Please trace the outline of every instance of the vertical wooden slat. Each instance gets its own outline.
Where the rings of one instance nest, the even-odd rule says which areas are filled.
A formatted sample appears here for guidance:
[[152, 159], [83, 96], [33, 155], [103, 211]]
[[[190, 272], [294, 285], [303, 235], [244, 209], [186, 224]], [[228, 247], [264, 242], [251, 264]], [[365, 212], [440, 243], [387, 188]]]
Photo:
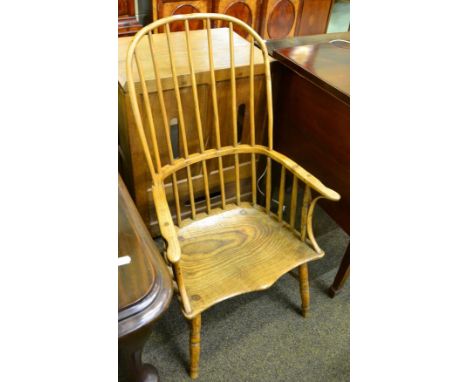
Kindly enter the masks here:
[[[250, 39], [250, 73], [249, 77], [250, 91], [249, 107], [250, 125], [250, 139], [251, 145], [255, 145], [255, 122], [254, 99], [254, 38], [251, 34]], [[256, 158], [255, 154], [251, 154], [251, 162], [252, 184], [252, 202], [254, 206], [257, 203], [256, 184]]]
[[211, 211], [211, 206], [210, 191], [209, 187], [208, 174], [206, 162], [204, 159], [202, 162], [202, 168], [204, 184], [207, 213], [209, 214]]
[[[170, 133], [169, 121], [168, 120], [163, 91], [160, 77], [158, 64], [156, 58], [156, 53], [155, 48], [153, 43], [152, 32], [148, 31], [148, 37], [149, 43], [157, 88], [157, 92], [161, 113], [163, 122], [164, 130], [169, 158], [170, 163], [173, 164], [174, 162], [174, 158]], [[177, 180], [177, 176], [175, 172], [172, 175], [172, 185], [173, 191], [176, 210], [177, 223], [180, 227], [181, 221], [181, 214], [180, 203]]]
[[237, 126], [237, 113], [236, 90], [235, 66], [234, 53], [233, 28], [232, 21], [229, 24], [229, 32], [230, 54], [230, 71], [231, 93], [231, 102], [232, 118], [233, 140], [233, 146], [237, 146], [238, 141]]
[[[176, 101], [178, 111], [180, 132], [182, 137], [182, 144], [184, 156], [186, 159], [189, 155], [188, 151], [188, 147], [186, 133], [185, 123], [182, 106], [178, 81], [177, 74], [171, 41], [171, 34], [169, 26], [169, 23], [164, 25], [169, 54], [171, 70], [174, 86], [174, 90]], [[192, 213], [192, 218], [195, 219], [196, 217], [196, 212], [194, 198], [193, 187], [193, 183], [191, 173], [191, 169], [190, 165], [187, 165], [187, 180], [189, 191], [189, 195]]]
[[250, 36], [251, 41], [250, 58], [250, 73], [249, 77], [250, 83], [250, 108], [249, 112], [250, 118], [250, 131], [251, 145], [255, 145], [255, 122], [254, 99], [254, 37]]
[[135, 122], [140, 139], [143, 149], [144, 155], [148, 165], [151, 175], [152, 179], [154, 180], [156, 174], [147, 141], [146, 134], [144, 130], [139, 106], [133, 76], [134, 67], [133, 62], [135, 59], [135, 50], [132, 54], [129, 49], [129, 52], [127, 56], [126, 69], [129, 79], [128, 84], [130, 96], [130, 100], [133, 113], [134, 114]]
[[310, 199], [310, 189], [308, 186], [304, 185], [304, 193], [302, 206], [301, 219], [301, 240], [305, 241], [306, 237], [307, 220], [308, 206]]
[[239, 156], [237, 153], [233, 156], [235, 156], [235, 172], [236, 192], [236, 200], [238, 205], [240, 205], [241, 201], [240, 182], [239, 160]]
[[192, 219], [196, 219], [196, 210], [194, 196], [194, 192], [192, 179], [191, 166], [187, 165], [186, 169], [187, 173], [187, 179], [189, 191], [189, 196], [191, 209], [192, 215]]
[[270, 214], [271, 206], [271, 159], [269, 156], [267, 159], [266, 184], [266, 211], [269, 215]]
[[[233, 144], [233, 146], [237, 146], [239, 139], [237, 129], [238, 131], [237, 122], [237, 111], [236, 88], [235, 66], [234, 51], [233, 26], [232, 21], [229, 25], [230, 57], [230, 69], [231, 91], [231, 99], [232, 103], [231, 107], [232, 113]], [[239, 161], [239, 155], [234, 153], [235, 159], [235, 172], [236, 192], [236, 196], [237, 204], [240, 205], [240, 184]]]
[[268, 147], [271, 151], [273, 148], [273, 115], [272, 94], [271, 77], [268, 53], [265, 46], [265, 49], [262, 49], [264, 58], [265, 68], [266, 95], [267, 99], [268, 123]]
[[[202, 154], [205, 150], [201, 118], [199, 104], [197, 85], [194, 66], [192, 56], [192, 52], [190, 40], [189, 29], [189, 24], [187, 19], [184, 23], [188, 55], [191, 78], [192, 86], [192, 90], [194, 101], [197, 131], [198, 132], [199, 144], [200, 151]], [[207, 213], [211, 212], [210, 194], [208, 180], [208, 175], [207, 170], [206, 161], [202, 160], [202, 168], [204, 184], [206, 204], [207, 208]]]
[[222, 206], [223, 210], [226, 206], [225, 186], [224, 184], [224, 174], [222, 157], [220, 155], [218, 158], [218, 165], [220, 181], [221, 196]]
[[283, 214], [284, 197], [285, 191], [285, 177], [286, 173], [285, 168], [283, 165], [281, 169], [281, 174], [279, 190], [278, 209], [278, 218], [279, 222], [282, 222]]
[[149, 98], [145, 77], [138, 56], [136, 49], [134, 55], [137, 68], [140, 80], [140, 82], [143, 94], [143, 97], [146, 113], [149, 126], [151, 139], [154, 153], [157, 172], [160, 172], [161, 168], [161, 163], [159, 153], [159, 149], [157, 144], [156, 133], [153, 119], [152, 110], [150, 105]]
[[171, 164], [173, 163], [174, 159], [171, 140], [170, 135], [170, 130], [164, 98], [162, 86], [160, 77], [158, 64], [156, 58], [156, 53], [154, 45], [151, 31], [149, 31], [148, 36], [151, 54], [154, 72], [156, 80], [157, 89], [157, 93], [161, 111], [164, 128], [165, 136], [167, 143], [167, 147], [169, 155], [169, 159]]
[[[217, 100], [216, 81], [214, 69], [213, 50], [211, 27], [210, 19], [207, 19], [206, 26], [207, 26], [208, 46], [209, 63], [210, 71], [211, 93], [212, 97], [213, 109], [213, 114], [215, 130], [216, 148], [219, 149], [221, 148], [220, 132], [218, 107]], [[223, 164], [222, 157], [218, 157], [218, 166], [220, 181], [221, 196], [222, 204], [222, 208], [225, 208], [226, 204], [226, 200], [225, 191], [224, 181]]]
[[176, 209], [177, 224], [180, 226], [182, 221], [181, 217], [181, 213], [179, 196], [177, 180], [176, 174], [175, 171], [172, 175], [172, 184], [174, 197]]
[[174, 87], [174, 91], [176, 99], [179, 121], [180, 132], [182, 137], [182, 144], [184, 157], [187, 158], [188, 156], [188, 149], [186, 133], [185, 122], [180, 93], [177, 73], [171, 40], [171, 33], [169, 27], [169, 23], [164, 25], [169, 54], [171, 70]]
[[184, 23], [185, 34], [187, 47], [187, 51], [190, 71], [192, 91], [194, 102], [195, 115], [197, 131], [198, 135], [200, 152], [203, 153], [204, 151], [204, 143], [201, 118], [199, 104], [196, 79], [195, 75], [195, 71], [193, 62], [191, 45], [190, 41], [189, 26], [188, 20], [185, 20]]
[[221, 146], [220, 135], [219, 118], [217, 98], [216, 80], [215, 76], [214, 67], [213, 52], [213, 48], [211, 28], [209, 20], [207, 22], [208, 50], [210, 72], [211, 92], [213, 108], [215, 132], [216, 147], [219, 149]]
[[297, 177], [293, 174], [293, 183], [291, 195], [290, 219], [290, 226], [293, 231], [295, 227], [296, 210], [297, 206], [297, 189], [298, 181]]
[[252, 185], [252, 204], [255, 205], [257, 204], [257, 188], [256, 169], [256, 156], [253, 152], [251, 155], [251, 159]]

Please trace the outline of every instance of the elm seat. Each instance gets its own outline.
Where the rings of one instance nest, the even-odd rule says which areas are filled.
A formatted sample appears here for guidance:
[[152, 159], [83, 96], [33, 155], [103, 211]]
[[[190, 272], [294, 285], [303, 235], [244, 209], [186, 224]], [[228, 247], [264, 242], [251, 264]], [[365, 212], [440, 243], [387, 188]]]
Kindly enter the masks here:
[[268, 288], [280, 277], [294, 268], [309, 261], [320, 259], [324, 255], [316, 252], [306, 243], [298, 239], [297, 235], [284, 225], [268, 215], [259, 207], [253, 207], [245, 202], [241, 207], [234, 205], [228, 205], [225, 210], [213, 210], [211, 215], [195, 221], [188, 219], [184, 221], [178, 232], [178, 238], [181, 244], [181, 259], [180, 264], [192, 310], [186, 318], [192, 318], [216, 303], [240, 294]]

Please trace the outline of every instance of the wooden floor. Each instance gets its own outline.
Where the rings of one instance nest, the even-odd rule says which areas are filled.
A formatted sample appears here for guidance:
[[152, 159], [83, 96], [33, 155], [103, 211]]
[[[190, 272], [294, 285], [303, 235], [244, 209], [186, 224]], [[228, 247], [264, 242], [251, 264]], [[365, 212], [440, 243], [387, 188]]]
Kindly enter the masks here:
[[230, 205], [227, 210], [218, 210], [217, 214], [194, 221], [186, 219], [178, 233], [182, 251], [181, 267], [192, 309], [190, 318], [218, 302], [243, 293], [265, 289], [272, 285], [277, 279], [290, 270], [306, 262], [318, 259], [322, 257], [282, 224], [258, 209], [247, 204], [241, 207]]

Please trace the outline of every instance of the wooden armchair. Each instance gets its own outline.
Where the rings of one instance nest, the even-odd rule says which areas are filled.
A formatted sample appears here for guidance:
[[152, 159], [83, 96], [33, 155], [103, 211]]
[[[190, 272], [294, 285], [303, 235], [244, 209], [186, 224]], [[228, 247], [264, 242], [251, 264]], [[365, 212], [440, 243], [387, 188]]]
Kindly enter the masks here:
[[[190, 349], [190, 377], [198, 377], [200, 345], [201, 313], [218, 302], [240, 294], [269, 288], [279, 277], [299, 266], [302, 313], [306, 316], [309, 306], [308, 262], [325, 256], [314, 238], [311, 221], [315, 205], [320, 198], [336, 201], [341, 197], [287, 157], [273, 150], [273, 115], [269, 58], [265, 44], [258, 34], [246, 24], [230, 16], [198, 13], [160, 19], [145, 27], [137, 33], [129, 48], [127, 58], [127, 77], [132, 109], [153, 183], [152, 190], [160, 231], [165, 241], [165, 258], [172, 271], [183, 315], [191, 322]], [[248, 72], [250, 97], [245, 115], [249, 128], [238, 138], [238, 110], [236, 76], [239, 71]], [[258, 88], [253, 81], [260, 75], [266, 100], [266, 139], [257, 135], [254, 94]], [[248, 36], [248, 64], [236, 69], [235, 31], [245, 31]], [[229, 57], [219, 57], [213, 49], [212, 27], [227, 25], [225, 41], [216, 41], [216, 45], [223, 42], [229, 45]], [[207, 48], [193, 52], [194, 36], [190, 31], [190, 22], [204, 23], [203, 36]], [[241, 191], [240, 157], [250, 160], [251, 179], [248, 183], [248, 201]], [[174, 138], [167, 110], [170, 95], [177, 106], [180, 138]], [[173, 40], [176, 33], [184, 37], [186, 52], [183, 60], [174, 54]], [[185, 219], [180, 210], [184, 207], [180, 199], [182, 187], [189, 195], [190, 217]], [[217, 79], [224, 74], [230, 83], [230, 92], [217, 95]], [[210, 107], [200, 111], [200, 83], [206, 84]], [[272, 194], [272, 165], [278, 168], [279, 187], [276, 201]], [[262, 195], [257, 195], [260, 163], [264, 163], [265, 186]], [[168, 82], [161, 81], [161, 69], [172, 72], [171, 95], [168, 91]], [[214, 175], [219, 189], [218, 201], [215, 203], [209, 186]], [[229, 167], [232, 171], [232, 198], [228, 194], [226, 171]], [[211, 133], [201, 122], [207, 109], [210, 115]], [[230, 117], [229, 123], [220, 124], [220, 105]], [[182, 32], [170, 32], [170, 25], [174, 21], [185, 27]], [[195, 197], [194, 186], [195, 181], [204, 188], [203, 197]], [[157, 46], [155, 38], [158, 32], [165, 33], [165, 44]], [[215, 60], [224, 60], [226, 65], [223, 71], [215, 70]], [[143, 64], [139, 57], [144, 54], [151, 57], [150, 63]], [[196, 147], [188, 143], [187, 136], [198, 138]], [[177, 145], [182, 147], [177, 157], [174, 149]], [[196, 69], [206, 64], [205, 73]], [[205, 205], [200, 213], [200, 199]], [[207, 144], [210, 136], [213, 148]], [[182, 84], [185, 88], [182, 97]], [[255, 41], [261, 49], [254, 46]]]

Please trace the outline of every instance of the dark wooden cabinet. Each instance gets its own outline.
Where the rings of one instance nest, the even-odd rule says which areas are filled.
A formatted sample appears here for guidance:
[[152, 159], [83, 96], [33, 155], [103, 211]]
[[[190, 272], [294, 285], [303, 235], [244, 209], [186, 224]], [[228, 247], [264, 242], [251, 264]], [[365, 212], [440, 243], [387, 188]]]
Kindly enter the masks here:
[[[333, 0], [193, 0], [152, 0], [153, 20], [179, 14], [202, 13], [211, 12], [225, 14], [235, 17], [245, 22], [253, 28], [265, 39], [278, 39], [295, 36], [326, 33]], [[135, 9], [135, 0], [118, 0], [119, 36], [130, 36], [135, 34], [142, 26], [136, 18]], [[190, 22], [190, 29], [200, 29], [204, 26], [199, 20]], [[177, 22], [171, 25], [171, 31], [183, 30], [183, 24]], [[228, 25], [221, 23], [214, 27], [223, 27]], [[239, 30], [235, 31], [242, 35]]]
[[142, 26], [138, 21], [135, 15], [135, 5], [134, 0], [118, 0], [118, 36], [130, 36], [136, 33]]
[[[346, 32], [304, 37], [296, 37], [278, 41], [267, 42], [269, 52], [276, 58], [272, 73], [275, 86], [275, 149], [287, 155], [341, 195], [341, 200], [337, 203], [324, 202], [319, 205], [349, 234], [350, 230], [350, 80], [349, 76], [350, 44], [343, 41], [350, 41], [350, 33]], [[333, 284], [329, 291], [332, 297], [341, 289], [349, 274], [350, 264], [350, 247], [348, 246]]]
[[[278, 39], [295, 36], [304, 35], [326, 33], [333, 0], [197, 0], [193, 1], [181, 0], [153, 0], [153, 20], [155, 20], [173, 15], [203, 12], [210, 12], [230, 15], [238, 18], [254, 28], [264, 39]], [[201, 29], [203, 24], [199, 21], [193, 21], [190, 29]], [[181, 30], [184, 26], [175, 22], [170, 29], [174, 31]], [[222, 27], [227, 25], [220, 23], [217, 27]]]

